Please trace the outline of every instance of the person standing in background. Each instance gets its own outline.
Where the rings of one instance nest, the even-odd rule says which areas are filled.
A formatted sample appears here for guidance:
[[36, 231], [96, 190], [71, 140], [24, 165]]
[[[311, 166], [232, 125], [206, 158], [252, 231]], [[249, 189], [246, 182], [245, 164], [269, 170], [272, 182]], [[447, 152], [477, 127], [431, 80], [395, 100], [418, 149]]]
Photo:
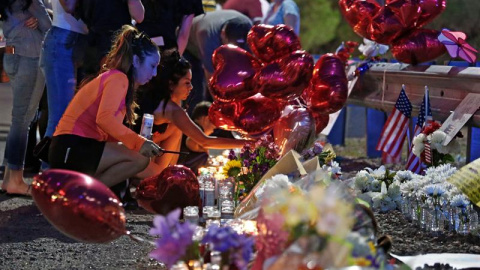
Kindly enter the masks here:
[[222, 45], [227, 44], [232, 44], [246, 49], [247, 45], [246, 41], [248, 33], [252, 26], [251, 20], [246, 16], [235, 10], [220, 10], [216, 11], [208, 12], [206, 14], [197, 16], [193, 20], [192, 27], [186, 51], [184, 56], [192, 65], [193, 79], [192, 77], [193, 91], [187, 100], [189, 116], [196, 104], [205, 100], [209, 100], [210, 96], [206, 87], [206, 83], [210, 78], [214, 70], [212, 60], [213, 52]]
[[267, 13], [262, 22], [263, 24], [274, 25], [280, 24], [284, 24], [291, 27], [298, 36], [300, 33], [300, 12], [298, 7], [296, 3], [292, 0], [273, 0]]
[[175, 48], [182, 54], [186, 48], [193, 18], [196, 16], [204, 13], [201, 0], [184, 0], [180, 1], [176, 0], [141, 0], [145, 8], [145, 16], [144, 20], [136, 25], [139, 30], [144, 32], [152, 38], [163, 50]]
[[78, 20], [64, 10], [59, 0], [53, 0], [52, 4], [53, 16], [52, 28], [48, 31], [44, 41], [40, 62], [40, 66], [45, 76], [47, 88], [48, 112], [48, 123], [46, 132], [43, 140], [50, 140], [60, 119], [69, 103], [73, 97], [77, 86], [77, 69], [83, 61], [87, 40], [88, 29], [85, 23], [80, 19]]
[[103, 0], [62, 0], [66, 11], [81, 19], [85, 22], [89, 29], [88, 38], [88, 46], [86, 51], [86, 55], [83, 67], [83, 72], [85, 76], [97, 74], [101, 67], [104, 58], [111, 48], [113, 38], [115, 32], [121, 29], [123, 25], [132, 25], [132, 19], [137, 23], [143, 22], [145, 10], [140, 0], [111, 0], [107, 1]]
[[4, 159], [5, 171], [2, 189], [10, 194], [17, 194], [30, 195], [30, 186], [25, 183], [23, 179], [24, 163], [28, 138], [29, 126], [34, 117], [45, 86], [45, 80], [39, 67], [39, 58], [41, 50], [41, 45], [46, 32], [51, 26], [51, 20], [42, 1], [38, 0], [17, 0], [13, 1], [0, 1], [0, 8], [1, 20], [3, 20], [3, 31], [6, 42], [3, 67], [10, 79], [13, 94], [12, 123], [7, 139]]
[[261, 22], [263, 17], [262, 8], [262, 4], [261, 6], [260, 0], [228, 0], [222, 5], [222, 9], [232, 9], [238, 11], [243, 14], [250, 18], [254, 24], [257, 24]]

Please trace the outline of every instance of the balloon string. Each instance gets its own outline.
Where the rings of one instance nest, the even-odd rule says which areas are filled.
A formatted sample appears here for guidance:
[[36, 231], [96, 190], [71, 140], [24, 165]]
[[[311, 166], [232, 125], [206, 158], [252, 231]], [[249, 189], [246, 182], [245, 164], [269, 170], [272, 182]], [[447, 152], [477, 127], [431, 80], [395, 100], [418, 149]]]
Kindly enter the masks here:
[[134, 235], [132, 235], [130, 231], [127, 231], [125, 234], [131, 239], [136, 242], [141, 243], [148, 243], [154, 246], [156, 246], [155, 242], [147, 240], [141, 237]]

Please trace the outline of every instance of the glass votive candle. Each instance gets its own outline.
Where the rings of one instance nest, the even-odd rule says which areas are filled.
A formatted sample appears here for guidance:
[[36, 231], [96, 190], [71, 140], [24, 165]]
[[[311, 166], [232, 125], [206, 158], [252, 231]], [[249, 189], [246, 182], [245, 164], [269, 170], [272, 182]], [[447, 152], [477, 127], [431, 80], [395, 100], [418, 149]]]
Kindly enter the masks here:
[[214, 209], [216, 208], [213, 206], [204, 206], [203, 209], [202, 214], [203, 212], [203, 218], [205, 219], [209, 218], [209, 213]]
[[221, 212], [219, 210], [214, 208], [214, 209], [211, 210], [208, 214], [208, 219], [215, 220], [216, 220], [220, 221], [221, 217]]
[[183, 214], [184, 220], [192, 223], [193, 224], [198, 224], [199, 222], [199, 211], [198, 206], [188, 206], [183, 209]]

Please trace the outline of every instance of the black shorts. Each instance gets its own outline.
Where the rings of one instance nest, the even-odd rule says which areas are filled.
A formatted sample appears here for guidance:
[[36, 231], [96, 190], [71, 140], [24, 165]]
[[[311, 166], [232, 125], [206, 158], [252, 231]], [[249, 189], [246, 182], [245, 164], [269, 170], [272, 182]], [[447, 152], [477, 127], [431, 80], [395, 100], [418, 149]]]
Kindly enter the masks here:
[[74, 135], [59, 135], [53, 137], [52, 140], [49, 151], [49, 164], [51, 169], [66, 169], [83, 173], [94, 176], [100, 162], [106, 142], [97, 141], [97, 140]]

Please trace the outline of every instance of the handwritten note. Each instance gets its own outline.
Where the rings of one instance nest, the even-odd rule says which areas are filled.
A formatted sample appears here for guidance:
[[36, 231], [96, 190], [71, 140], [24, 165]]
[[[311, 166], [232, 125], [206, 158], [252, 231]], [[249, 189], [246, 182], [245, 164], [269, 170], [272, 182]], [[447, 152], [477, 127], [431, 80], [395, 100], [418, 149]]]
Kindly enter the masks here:
[[450, 115], [440, 128], [447, 136], [443, 144], [445, 147], [453, 139], [458, 132], [472, 116], [480, 107], [480, 94], [473, 93], [469, 93], [462, 101], [457, 107], [454, 112]]
[[446, 180], [455, 186], [459, 189], [475, 204], [480, 207], [480, 159], [478, 159], [464, 166], [454, 174]]

